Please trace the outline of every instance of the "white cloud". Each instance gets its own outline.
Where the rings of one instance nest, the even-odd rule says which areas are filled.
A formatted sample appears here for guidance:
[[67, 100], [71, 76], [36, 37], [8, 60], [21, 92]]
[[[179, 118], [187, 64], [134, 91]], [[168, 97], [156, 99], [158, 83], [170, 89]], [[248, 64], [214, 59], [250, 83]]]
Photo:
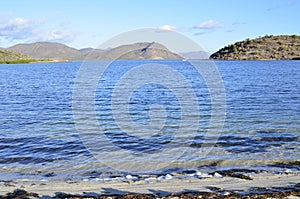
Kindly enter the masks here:
[[67, 30], [67, 28], [62, 26], [58, 25], [54, 28], [46, 27], [47, 20], [44, 18], [37, 20], [32, 20], [20, 17], [11, 19], [4, 21], [0, 21], [0, 39], [5, 40], [9, 43], [31, 42], [42, 41], [48, 41], [69, 42], [74, 38], [75, 34], [72, 32]]
[[203, 22], [199, 24], [196, 26], [195, 27], [195, 28], [202, 29], [213, 29], [220, 28], [224, 27], [224, 24], [221, 23], [214, 20], [209, 20], [204, 22]]
[[11, 25], [20, 26], [20, 27], [28, 25], [28, 19], [22, 18], [17, 18], [9, 20], [9, 24]]
[[164, 25], [159, 27], [160, 30], [164, 30], [171, 31], [177, 29], [173, 26], [169, 25]]
[[31, 34], [34, 27], [34, 25], [30, 23], [31, 22], [27, 19], [23, 18], [14, 18], [16, 19], [11, 19], [6, 22], [2, 23], [0, 23], [0, 35], [1, 37], [5, 37], [10, 40], [23, 39], [27, 37]]
[[57, 29], [56, 30], [48, 31], [44, 31], [39, 34], [39, 39], [36, 40], [51, 41], [64, 41], [66, 42], [72, 40], [75, 35], [73, 32], [65, 30], [61, 30]]

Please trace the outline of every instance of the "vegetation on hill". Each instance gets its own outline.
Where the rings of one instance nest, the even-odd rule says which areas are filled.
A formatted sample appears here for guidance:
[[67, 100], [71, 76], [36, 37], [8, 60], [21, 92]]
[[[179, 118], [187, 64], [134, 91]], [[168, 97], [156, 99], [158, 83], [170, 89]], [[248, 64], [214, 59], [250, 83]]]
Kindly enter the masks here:
[[182, 59], [182, 57], [174, 53], [169, 50], [164, 46], [161, 44], [154, 42], [141, 42], [139, 43], [130, 44], [126, 45], [122, 45], [115, 48], [110, 49], [101, 54], [102, 55], [98, 57], [98, 59], [105, 60], [112, 60], [116, 59], [121, 60], [151, 60], [178, 59]]
[[227, 46], [214, 53], [210, 57], [211, 59], [228, 60], [285, 60], [300, 59], [300, 36], [294, 35], [290, 36], [286, 35], [275, 36], [271, 35], [266, 35], [266, 36], [253, 39], [247, 39]]
[[28, 56], [14, 51], [6, 50], [0, 50], [0, 64], [7, 63], [5, 64], [21, 63], [25, 63], [34, 62], [38, 60], [34, 59], [33, 58]]

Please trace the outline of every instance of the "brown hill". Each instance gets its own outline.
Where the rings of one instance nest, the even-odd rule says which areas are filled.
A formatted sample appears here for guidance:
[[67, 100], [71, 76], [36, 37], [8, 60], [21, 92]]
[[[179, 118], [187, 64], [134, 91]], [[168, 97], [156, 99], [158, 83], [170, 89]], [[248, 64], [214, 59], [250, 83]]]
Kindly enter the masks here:
[[182, 57], [170, 51], [164, 46], [158, 43], [154, 42], [150, 43], [146, 42], [124, 45], [118, 47], [105, 50], [100, 49], [86, 48], [79, 50], [59, 43], [43, 42], [36, 42], [38, 43], [26, 44], [18, 44], [7, 49], [16, 51], [30, 56], [35, 58], [44, 59], [73, 60], [82, 60], [86, 59], [91, 60], [105, 60], [122, 59], [126, 60], [155, 59], [182, 59]]
[[87, 48], [82, 48], [84, 49], [79, 49], [79, 51], [81, 54], [82, 58], [84, 58], [89, 55], [90, 58], [96, 58], [103, 54], [106, 51], [101, 49]]
[[179, 54], [186, 59], [209, 59], [210, 54], [208, 52], [202, 51], [193, 51], [189, 52], [184, 52]]
[[211, 59], [228, 60], [281, 60], [300, 59], [300, 36], [294, 35], [290, 36], [286, 35], [274, 36], [270, 36], [266, 35], [266, 36], [254, 39], [247, 39], [225, 47], [214, 53], [210, 57]]
[[9, 50], [13, 50], [30, 56], [34, 58], [40, 58], [59, 59], [57, 60], [63, 59], [72, 60], [81, 59], [82, 55], [81, 54], [77, 49], [73, 48], [70, 47], [63, 44], [58, 43], [46, 42], [35, 42], [37, 43], [25, 44], [18, 44], [8, 48]]
[[151, 43], [147, 42], [141, 42], [143, 43], [138, 43], [126, 45], [124, 45], [108, 50], [100, 57], [99, 56], [100, 59], [109, 60], [113, 59], [128, 60], [152, 60], [159, 59], [163, 60], [166, 59], [182, 59], [182, 57], [168, 50], [166, 47], [161, 44], [154, 42]]

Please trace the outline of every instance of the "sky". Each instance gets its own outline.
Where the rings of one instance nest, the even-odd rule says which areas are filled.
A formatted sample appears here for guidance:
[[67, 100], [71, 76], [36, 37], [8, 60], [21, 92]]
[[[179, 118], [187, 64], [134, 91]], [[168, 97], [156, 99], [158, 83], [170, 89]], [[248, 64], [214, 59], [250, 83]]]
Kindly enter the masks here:
[[0, 0], [0, 47], [8, 47], [20, 43], [31, 43], [39, 41], [44, 41], [59, 42], [75, 48], [96, 47], [116, 35], [129, 31], [142, 28], [158, 28], [164, 30], [169, 30], [178, 32], [198, 43], [202, 48], [208, 52], [212, 53], [229, 44], [249, 38], [255, 38], [266, 35], [295, 34], [300, 35], [300, 27], [299, 23], [300, 15], [300, 0], [79, 0], [4, 0]]

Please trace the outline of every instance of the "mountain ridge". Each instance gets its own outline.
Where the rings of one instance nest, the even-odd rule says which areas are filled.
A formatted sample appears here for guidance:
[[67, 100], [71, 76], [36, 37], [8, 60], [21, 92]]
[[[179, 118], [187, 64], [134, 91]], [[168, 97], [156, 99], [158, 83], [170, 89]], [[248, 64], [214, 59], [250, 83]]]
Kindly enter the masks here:
[[25, 54], [34, 58], [40, 59], [42, 58], [55, 59], [57, 60], [62, 59], [75, 59], [81, 57], [81, 53], [76, 49], [60, 43], [54, 42], [34, 42], [36, 43], [24, 44], [17, 44], [6, 49], [11, 50], [24, 54]]
[[164, 46], [156, 42], [142, 42], [131, 44], [123, 45], [113, 48], [105, 49], [107, 50], [102, 49], [86, 48], [78, 49], [70, 47], [64, 44], [53, 42], [34, 42], [36, 43], [22, 44], [17, 44], [6, 49], [21, 53], [37, 59], [43, 59], [66, 60], [81, 60], [85, 59], [92, 60], [101, 60], [128, 59], [128, 60], [137, 59], [184, 59], [179, 55], [172, 52]]

